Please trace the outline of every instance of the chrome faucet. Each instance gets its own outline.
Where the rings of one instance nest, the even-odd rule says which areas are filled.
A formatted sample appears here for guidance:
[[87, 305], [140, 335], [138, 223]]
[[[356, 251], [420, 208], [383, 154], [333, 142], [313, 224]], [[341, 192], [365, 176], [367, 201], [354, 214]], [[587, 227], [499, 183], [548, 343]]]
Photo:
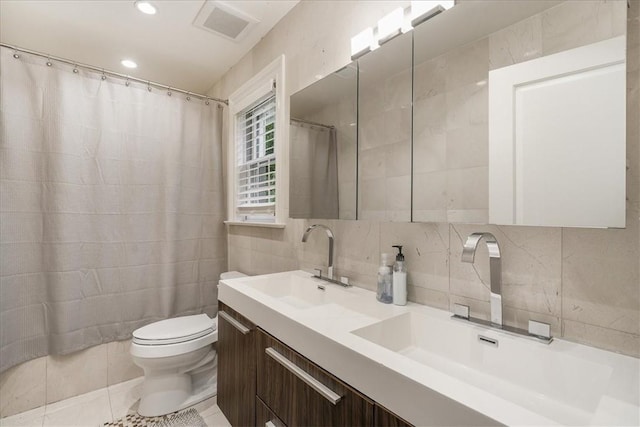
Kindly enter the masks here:
[[[493, 329], [498, 329], [511, 334], [532, 338], [546, 344], [552, 343], [553, 338], [551, 334], [551, 328], [549, 324], [532, 320], [528, 321], [528, 331], [503, 324], [501, 285], [501, 257], [499, 245], [495, 236], [487, 232], [471, 233], [463, 245], [462, 262], [473, 263], [478, 244], [484, 238], [490, 256], [490, 296], [491, 318], [490, 322], [470, 316], [469, 311], [469, 306], [457, 303], [453, 303], [453, 318], [489, 327]], [[479, 341], [497, 345], [497, 341], [478, 334]]]
[[331, 230], [326, 226], [322, 224], [315, 224], [308, 227], [304, 233], [302, 237], [302, 243], [307, 242], [308, 236], [313, 230], [317, 228], [321, 228], [325, 230], [327, 235], [329, 239], [328, 267], [328, 278], [332, 280], [334, 279], [333, 272], [333, 254], [334, 236]]
[[469, 235], [463, 247], [462, 258], [462, 262], [473, 263], [478, 243], [484, 238], [489, 253], [490, 261], [490, 300], [491, 322], [498, 326], [503, 326], [501, 286], [501, 257], [499, 245], [494, 235], [487, 232], [473, 233]]

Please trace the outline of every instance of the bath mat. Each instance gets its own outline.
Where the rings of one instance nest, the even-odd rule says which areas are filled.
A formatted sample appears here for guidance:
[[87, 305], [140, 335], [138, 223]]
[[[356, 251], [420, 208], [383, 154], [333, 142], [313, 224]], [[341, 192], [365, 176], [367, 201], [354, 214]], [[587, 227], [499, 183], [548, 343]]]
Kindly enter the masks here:
[[182, 412], [162, 416], [152, 417], [143, 417], [137, 414], [129, 414], [122, 418], [112, 422], [104, 423], [103, 427], [207, 427], [205, 422], [194, 407]]

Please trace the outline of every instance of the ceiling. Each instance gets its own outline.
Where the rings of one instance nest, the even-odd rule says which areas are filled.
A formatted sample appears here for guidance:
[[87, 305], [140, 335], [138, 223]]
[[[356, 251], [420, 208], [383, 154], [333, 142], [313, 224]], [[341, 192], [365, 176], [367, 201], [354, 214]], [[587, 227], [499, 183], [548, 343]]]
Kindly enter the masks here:
[[[6, 44], [40, 52], [198, 93], [206, 93], [217, 80], [246, 54], [273, 26], [297, 4], [299, 0], [250, 1], [232, 0], [219, 2], [259, 21], [239, 43], [193, 25], [196, 17], [205, 4], [205, 0], [150, 0], [159, 9], [155, 15], [146, 15], [135, 9], [133, 0], [0, 0], [0, 41]], [[119, 63], [126, 57], [137, 62], [138, 68], [130, 71]]]

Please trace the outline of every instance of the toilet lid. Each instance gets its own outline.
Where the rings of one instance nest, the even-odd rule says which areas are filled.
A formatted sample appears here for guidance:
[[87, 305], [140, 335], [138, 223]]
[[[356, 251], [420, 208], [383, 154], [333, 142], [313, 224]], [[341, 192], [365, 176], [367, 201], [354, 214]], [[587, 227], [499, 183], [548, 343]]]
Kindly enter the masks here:
[[216, 322], [205, 314], [199, 314], [168, 319], [152, 323], [138, 329], [133, 332], [133, 341], [140, 344], [153, 345], [158, 345], [178, 343], [187, 341], [198, 338], [213, 332], [217, 327]]

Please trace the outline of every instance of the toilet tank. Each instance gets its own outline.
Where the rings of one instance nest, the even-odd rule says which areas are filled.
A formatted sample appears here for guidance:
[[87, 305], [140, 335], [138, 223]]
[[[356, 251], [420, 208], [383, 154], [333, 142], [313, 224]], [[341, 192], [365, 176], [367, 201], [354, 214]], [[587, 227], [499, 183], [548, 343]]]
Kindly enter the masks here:
[[233, 279], [242, 277], [246, 277], [247, 275], [237, 271], [230, 271], [228, 272], [224, 272], [220, 274], [220, 280]]

